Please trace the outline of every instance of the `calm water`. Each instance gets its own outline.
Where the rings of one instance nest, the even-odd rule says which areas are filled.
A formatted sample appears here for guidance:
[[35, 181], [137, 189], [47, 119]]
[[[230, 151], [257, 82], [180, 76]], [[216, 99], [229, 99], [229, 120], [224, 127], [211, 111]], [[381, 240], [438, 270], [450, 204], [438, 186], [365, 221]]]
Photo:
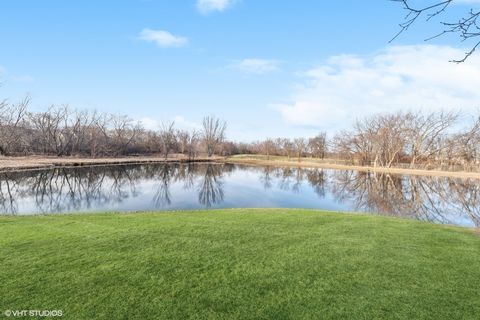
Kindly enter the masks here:
[[476, 180], [435, 177], [416, 177], [332, 170], [262, 167], [235, 165], [207, 164], [149, 164], [145, 165], [109, 166], [65, 168], [23, 172], [0, 173], [0, 213], [4, 215], [20, 215], [73, 212], [159, 210], [248, 207], [314, 208], [331, 210], [356, 211], [403, 217], [440, 223], [480, 227], [480, 181]]

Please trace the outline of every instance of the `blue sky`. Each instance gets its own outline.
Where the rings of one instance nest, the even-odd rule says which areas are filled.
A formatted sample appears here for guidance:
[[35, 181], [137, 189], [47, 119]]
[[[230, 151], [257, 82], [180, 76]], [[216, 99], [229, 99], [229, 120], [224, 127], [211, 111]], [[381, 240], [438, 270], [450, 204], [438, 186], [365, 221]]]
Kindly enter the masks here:
[[[162, 120], [175, 120], [180, 127], [196, 127], [204, 115], [215, 115], [229, 122], [228, 137], [237, 140], [253, 140], [267, 137], [312, 135], [321, 130], [332, 132], [345, 128], [357, 117], [372, 113], [400, 109], [414, 109], [459, 108], [473, 113], [480, 105], [480, 62], [477, 55], [461, 66], [447, 62], [466, 50], [454, 37], [441, 38], [427, 44], [422, 40], [438, 31], [438, 19], [428, 24], [421, 21], [392, 44], [387, 43], [397, 31], [404, 14], [399, 4], [386, 0], [351, 1], [183, 0], [101, 0], [97, 1], [33, 0], [2, 0], [0, 4], [0, 97], [15, 101], [29, 93], [33, 99], [32, 110], [44, 110], [52, 104], [68, 104], [73, 107], [127, 114], [153, 128]], [[441, 20], [455, 20], [473, 6], [479, 7], [479, 1], [459, 0]]]

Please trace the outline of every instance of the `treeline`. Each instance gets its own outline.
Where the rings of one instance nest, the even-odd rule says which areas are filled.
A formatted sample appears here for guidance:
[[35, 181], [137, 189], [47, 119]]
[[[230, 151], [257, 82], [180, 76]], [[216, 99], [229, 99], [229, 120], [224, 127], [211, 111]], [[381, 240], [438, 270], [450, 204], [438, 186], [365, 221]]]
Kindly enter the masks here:
[[202, 153], [210, 156], [219, 151], [225, 137], [226, 123], [213, 117], [204, 117], [202, 129], [189, 131], [176, 129], [173, 122], [162, 123], [157, 130], [147, 130], [138, 122], [134, 121], [126, 115], [116, 115], [72, 109], [67, 106], [53, 106], [44, 112], [32, 112], [28, 109], [30, 102], [29, 97], [16, 104], [11, 104], [6, 101], [0, 101], [0, 155], [10, 156], [27, 155], [81, 156], [96, 157], [161, 154], [166, 158], [171, 154], [182, 154], [191, 159]]
[[269, 138], [265, 140], [248, 143], [236, 143], [233, 149], [229, 151], [229, 153], [238, 154], [258, 154], [267, 156], [267, 160], [271, 156], [281, 156], [288, 157], [288, 159], [297, 158], [300, 162], [302, 157], [314, 157], [320, 159], [324, 159], [328, 154], [330, 149], [328, 145], [327, 136], [325, 132], [323, 132], [312, 138], [296, 138], [292, 139], [286, 138]]
[[326, 161], [338, 160], [353, 164], [389, 167], [398, 166], [418, 167], [457, 166], [468, 169], [480, 166], [480, 115], [472, 119], [471, 123], [460, 122], [461, 118], [457, 112], [400, 112], [388, 114], [378, 114], [355, 122], [350, 130], [341, 131], [329, 139], [324, 131], [311, 138], [275, 138], [249, 143], [227, 141], [225, 137], [226, 123], [214, 117], [205, 117], [199, 130], [177, 130], [173, 122], [162, 123], [157, 130], [147, 130], [139, 123], [124, 115], [115, 115], [71, 109], [67, 106], [53, 107], [44, 112], [31, 112], [28, 108], [31, 99], [27, 98], [16, 104], [10, 104], [5, 101], [0, 102], [0, 154], [8, 156], [25, 155], [81, 156], [96, 157], [142, 155], [161, 155], [166, 158], [173, 154], [181, 154], [191, 160], [201, 154], [208, 156], [215, 155], [256, 154], [269, 156], [281, 156], [301, 160], [305, 157], [317, 158]]
[[[343, 130], [328, 140], [325, 131], [312, 138], [283, 139], [285, 138], [268, 139], [248, 144], [240, 143], [236, 145], [237, 152], [247, 154], [261, 154], [269, 157], [273, 155], [291, 158], [296, 157], [300, 162], [303, 157], [311, 157], [321, 159], [327, 158], [344, 161], [352, 164], [391, 167], [395, 166], [422, 167], [451, 166], [460, 166], [466, 169], [480, 166], [480, 115], [469, 123], [460, 123], [460, 117], [458, 113], [450, 112], [398, 112], [391, 114], [379, 114], [356, 121], [350, 130]], [[467, 127], [459, 129], [462, 125]]]

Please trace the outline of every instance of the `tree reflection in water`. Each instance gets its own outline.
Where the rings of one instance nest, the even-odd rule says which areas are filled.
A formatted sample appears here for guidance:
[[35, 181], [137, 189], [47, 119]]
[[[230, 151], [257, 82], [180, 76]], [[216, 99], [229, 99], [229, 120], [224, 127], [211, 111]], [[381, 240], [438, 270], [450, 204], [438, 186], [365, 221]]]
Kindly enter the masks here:
[[[260, 192], [275, 204], [281, 205], [295, 200], [308, 195], [311, 189], [317, 196], [308, 196], [314, 207], [322, 208], [329, 201], [343, 210], [362, 211], [453, 224], [463, 221], [480, 228], [480, 184], [478, 180], [437, 177], [403, 176], [364, 172], [315, 169], [262, 167], [216, 164], [150, 164], [145, 165], [104, 166], [65, 168], [46, 170], [0, 173], [0, 214], [28, 213], [25, 208], [35, 208], [35, 213], [50, 213], [95, 210], [99, 208], [122, 208], [126, 207], [136, 209], [133, 199], [146, 195], [151, 196], [150, 205], [141, 202], [140, 208], [177, 208], [181, 192], [191, 208], [220, 206], [226, 200], [225, 190], [228, 184], [235, 183], [235, 192], [229, 193], [229, 203], [239, 206], [255, 207]], [[285, 192], [291, 192], [290, 196], [285, 197]]]
[[171, 199], [170, 186], [175, 174], [178, 170], [178, 166], [164, 165], [160, 165], [158, 172], [154, 173], [153, 177], [155, 181], [158, 181], [155, 195], [153, 200], [155, 207], [160, 208], [165, 207], [171, 205]]
[[59, 168], [48, 170], [2, 173], [0, 177], [0, 206], [2, 213], [16, 214], [18, 210], [18, 201], [28, 197], [33, 198], [38, 211], [45, 213], [54, 212], [75, 211], [89, 209], [99, 204], [120, 203], [125, 199], [136, 194], [136, 185], [131, 181], [139, 175], [138, 169], [130, 168], [123, 166], [112, 167]]
[[312, 169], [292, 168], [288, 167], [282, 168], [268, 167], [264, 167], [259, 171], [260, 175], [260, 180], [265, 190], [271, 189], [275, 186], [282, 190], [289, 191], [296, 193], [300, 193], [302, 185], [306, 180], [315, 192], [321, 198], [325, 196], [325, 186], [327, 179], [325, 171], [322, 169]]
[[198, 197], [199, 203], [208, 208], [216, 204], [220, 203], [224, 201], [223, 176], [223, 172], [224, 166], [220, 165], [216, 165], [208, 164], [207, 166], [203, 166], [204, 171], [201, 175], [200, 181], [198, 185]]
[[150, 177], [157, 181], [156, 188], [156, 192], [153, 200], [156, 208], [164, 208], [169, 207], [172, 203], [172, 196], [170, 191], [172, 182], [183, 182], [183, 190], [190, 190], [196, 188], [198, 195], [198, 203], [208, 208], [220, 203], [224, 200], [224, 194], [222, 177], [227, 168], [223, 165], [211, 164], [200, 165], [190, 164], [168, 164], [157, 166], [158, 172], [152, 174]]
[[354, 203], [354, 209], [363, 211], [396, 216], [413, 218], [433, 222], [454, 224], [456, 219], [464, 217], [471, 220], [476, 227], [480, 227], [480, 185], [478, 181], [467, 179], [455, 179], [443, 177], [400, 176], [385, 174], [349, 171], [335, 171], [331, 182], [332, 186], [331, 191], [338, 201], [350, 201]]
[[306, 174], [308, 182], [312, 187], [315, 193], [321, 198], [325, 197], [325, 187], [326, 179], [327, 179], [325, 171], [322, 169], [311, 169], [313, 170], [308, 170]]
[[67, 212], [94, 209], [95, 207], [113, 204], [117, 205], [130, 198], [134, 198], [139, 195], [138, 185], [147, 180], [155, 182], [155, 193], [152, 200], [154, 207], [159, 208], [167, 207], [172, 204], [171, 184], [175, 182], [181, 182], [185, 190], [197, 189], [199, 203], [207, 207], [220, 203], [224, 200], [223, 182], [222, 178], [224, 174], [233, 171], [233, 166], [209, 164], [200, 165], [188, 164], [161, 164], [155, 165], [95, 166], [90, 167], [60, 168], [48, 170], [9, 172], [0, 173], [0, 214], [17, 214], [19, 209], [19, 200], [27, 198], [33, 199], [37, 212], [43, 213]]

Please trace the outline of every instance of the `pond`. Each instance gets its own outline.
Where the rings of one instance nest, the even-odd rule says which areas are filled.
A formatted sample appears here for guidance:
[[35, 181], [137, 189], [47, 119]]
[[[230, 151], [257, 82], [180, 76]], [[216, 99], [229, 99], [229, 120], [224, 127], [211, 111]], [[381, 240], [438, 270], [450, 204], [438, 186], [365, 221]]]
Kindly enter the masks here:
[[298, 168], [283, 168], [226, 164], [156, 164], [83, 167], [0, 173], [0, 215], [19, 215], [116, 211], [168, 210], [247, 207], [264, 208], [271, 207], [294, 208], [310, 208], [341, 211], [357, 211], [429, 221], [438, 223], [480, 227], [480, 181], [472, 179], [408, 176], [353, 171]]

